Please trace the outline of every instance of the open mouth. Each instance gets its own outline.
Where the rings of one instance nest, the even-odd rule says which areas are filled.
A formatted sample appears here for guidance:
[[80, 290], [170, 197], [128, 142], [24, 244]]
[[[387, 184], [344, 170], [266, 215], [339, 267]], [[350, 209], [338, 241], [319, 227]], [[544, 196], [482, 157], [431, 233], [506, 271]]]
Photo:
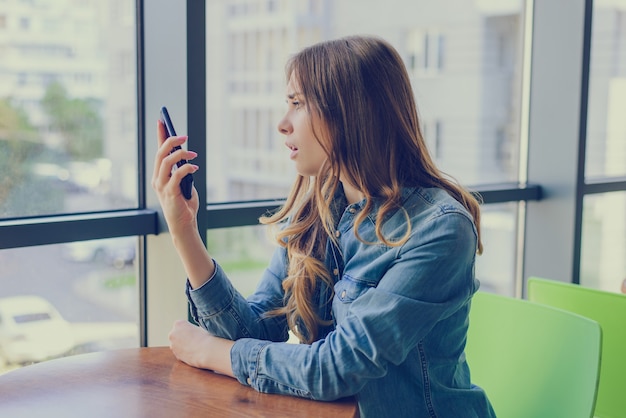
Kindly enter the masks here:
[[291, 150], [290, 157], [290, 158], [294, 158], [298, 151], [298, 148], [291, 144], [288, 144], [287, 142], [286, 146]]

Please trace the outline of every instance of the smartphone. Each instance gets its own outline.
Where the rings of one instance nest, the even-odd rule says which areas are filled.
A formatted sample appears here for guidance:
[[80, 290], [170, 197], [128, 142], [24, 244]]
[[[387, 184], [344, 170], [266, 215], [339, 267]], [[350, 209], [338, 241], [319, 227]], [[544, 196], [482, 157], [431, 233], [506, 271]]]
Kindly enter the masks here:
[[[168, 137], [177, 135], [167, 109], [165, 106], [163, 106], [160, 113], [160, 117], [164, 124], [166, 128], [167, 134]], [[187, 199], [191, 199], [192, 195], [193, 177], [191, 173], [189, 173], [182, 179], [180, 185], [183, 196]], [[185, 159], [181, 159], [172, 168], [172, 172], [173, 172], [183, 165], [189, 162]], [[175, 146], [170, 153], [182, 148], [179, 146]]]

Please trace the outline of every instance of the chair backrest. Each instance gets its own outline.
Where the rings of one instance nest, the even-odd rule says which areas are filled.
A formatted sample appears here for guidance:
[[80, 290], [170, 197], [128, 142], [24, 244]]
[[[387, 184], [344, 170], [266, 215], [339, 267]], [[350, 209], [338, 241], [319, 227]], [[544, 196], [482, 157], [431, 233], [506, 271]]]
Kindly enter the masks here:
[[584, 287], [576, 284], [560, 282], [531, 276], [528, 281], [528, 298], [533, 301], [564, 309], [592, 319], [599, 323], [602, 329], [602, 360], [595, 412], [596, 417], [610, 418], [626, 416], [626, 295]]
[[465, 356], [470, 367], [472, 382], [485, 390], [499, 418], [526, 418], [533, 417], [565, 418], [590, 417], [594, 409], [600, 365], [601, 331], [599, 324], [592, 320], [570, 312], [520, 299], [478, 291], [474, 296], [469, 316], [470, 320]]

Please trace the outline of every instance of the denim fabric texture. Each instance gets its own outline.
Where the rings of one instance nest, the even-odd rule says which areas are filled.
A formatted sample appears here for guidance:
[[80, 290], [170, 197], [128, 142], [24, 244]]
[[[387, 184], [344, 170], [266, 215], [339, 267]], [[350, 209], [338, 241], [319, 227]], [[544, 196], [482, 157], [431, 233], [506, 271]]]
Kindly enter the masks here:
[[320, 400], [332, 400], [353, 395], [358, 399], [361, 417], [474, 417], [487, 418], [496, 416], [483, 389], [472, 384], [464, 353], [471, 298], [480, 285], [474, 276], [477, 236], [472, 219], [463, 206], [441, 189], [408, 188], [403, 190], [402, 204], [407, 213], [398, 210], [384, 221], [384, 235], [392, 239], [403, 237], [409, 219], [413, 228], [409, 239], [401, 246], [386, 246], [375, 237], [375, 222], [378, 206], [359, 227], [360, 236], [371, 244], [360, 242], [353, 233], [354, 219], [366, 202], [349, 205], [339, 197], [337, 223], [339, 249], [328, 243], [326, 259], [328, 270], [336, 275], [334, 289], [320, 284], [316, 290], [319, 317], [332, 320], [332, 325], [322, 330], [321, 338], [310, 345], [286, 343], [288, 332], [286, 321], [283, 317], [268, 317], [263, 314], [285, 303], [282, 283], [287, 271], [286, 251], [280, 247], [276, 250], [253, 295], [246, 300], [233, 288], [219, 264], [213, 277], [200, 288], [193, 290], [186, 285], [193, 318], [212, 334], [236, 341], [231, 351], [232, 368], [239, 381], [261, 392], [286, 394]]

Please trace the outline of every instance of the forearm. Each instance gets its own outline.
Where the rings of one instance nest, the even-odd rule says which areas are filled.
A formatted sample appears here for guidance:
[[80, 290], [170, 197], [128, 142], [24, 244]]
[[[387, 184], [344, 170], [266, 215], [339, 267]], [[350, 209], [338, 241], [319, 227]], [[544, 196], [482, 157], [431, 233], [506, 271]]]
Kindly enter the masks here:
[[181, 260], [192, 288], [197, 289], [213, 276], [215, 269], [215, 265], [202, 240], [197, 229], [191, 229], [187, 232], [178, 232], [172, 234], [173, 242]]
[[213, 336], [210, 336], [210, 340], [209, 347], [207, 347], [207, 351], [209, 353], [207, 360], [206, 368], [214, 371], [234, 378], [235, 377], [232, 369], [230, 353], [232, 347], [234, 343], [233, 341]]
[[284, 299], [284, 292], [281, 278], [286, 276], [286, 267], [284, 263], [284, 249], [277, 249], [268, 266], [264, 271], [258, 283], [254, 293], [246, 298], [234, 287], [221, 267], [216, 263], [215, 272], [210, 281], [200, 287], [194, 288], [190, 282], [186, 290], [189, 298], [191, 313], [195, 321], [214, 335], [218, 335], [233, 340], [245, 337], [276, 341], [286, 341], [288, 337], [286, 317], [266, 315], [266, 313], [281, 307]]
[[283, 394], [327, 401], [331, 401], [358, 393], [368, 381], [384, 376], [388, 361], [381, 358], [367, 358], [365, 353], [353, 348], [353, 344], [346, 344], [333, 332], [324, 339], [310, 344], [274, 343], [267, 341], [244, 338], [235, 341], [231, 351], [231, 362], [234, 376], [241, 383], [250, 386], [259, 392]]

